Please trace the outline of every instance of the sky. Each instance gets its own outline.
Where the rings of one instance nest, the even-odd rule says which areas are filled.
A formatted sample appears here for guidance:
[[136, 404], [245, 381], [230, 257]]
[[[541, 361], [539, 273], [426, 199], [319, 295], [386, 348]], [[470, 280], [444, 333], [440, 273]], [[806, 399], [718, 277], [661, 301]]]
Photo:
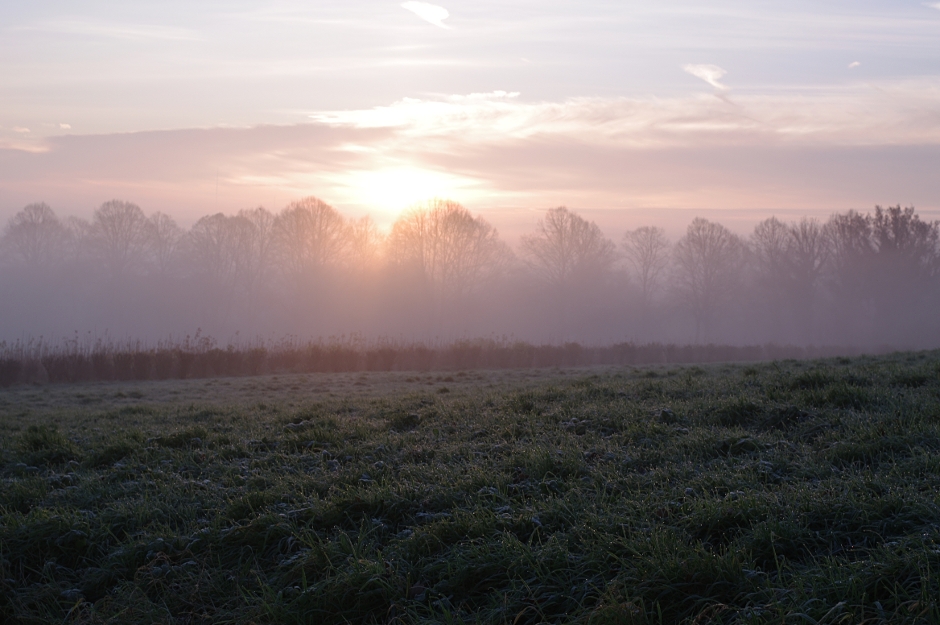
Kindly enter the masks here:
[[659, 222], [680, 226], [698, 214], [744, 228], [771, 214], [793, 218], [891, 204], [913, 205], [926, 217], [940, 218], [940, 3], [902, 0], [679, 1], [443, 0], [439, 3], [366, 0], [253, 2], [34, 1], [0, 3], [0, 222], [33, 201], [46, 201], [61, 215], [88, 216], [103, 202], [116, 197], [171, 214], [186, 226], [202, 215], [263, 205], [275, 211], [301, 196], [316, 195], [351, 216], [369, 214], [386, 227], [404, 207], [435, 196], [456, 199], [510, 233], [530, 228], [544, 208], [566, 204], [612, 230]]

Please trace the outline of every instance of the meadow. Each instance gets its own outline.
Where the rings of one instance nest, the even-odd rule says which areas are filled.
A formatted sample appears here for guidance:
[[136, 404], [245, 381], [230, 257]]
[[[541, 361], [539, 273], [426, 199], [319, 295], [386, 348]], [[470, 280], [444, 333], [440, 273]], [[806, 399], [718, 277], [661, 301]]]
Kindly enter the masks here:
[[522, 625], [540, 623], [940, 623], [940, 351], [756, 363], [412, 372], [403, 371], [283, 374], [231, 378], [105, 381], [0, 388], [0, 611], [6, 623], [474, 623]]

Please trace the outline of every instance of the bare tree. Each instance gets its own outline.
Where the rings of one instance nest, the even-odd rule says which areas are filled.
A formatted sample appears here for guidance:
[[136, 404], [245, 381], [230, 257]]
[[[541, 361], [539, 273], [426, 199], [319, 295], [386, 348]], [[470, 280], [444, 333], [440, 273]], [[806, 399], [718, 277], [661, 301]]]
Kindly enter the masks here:
[[824, 228], [817, 219], [804, 217], [799, 223], [791, 224], [788, 228], [790, 236], [787, 256], [794, 278], [803, 289], [811, 289], [815, 288], [831, 255], [830, 245]]
[[415, 207], [403, 214], [394, 224], [389, 239], [389, 252], [394, 262], [416, 268], [427, 281], [438, 297], [461, 299], [503, 268], [510, 253], [507, 248], [499, 239], [496, 229], [480, 217], [475, 217], [464, 207], [454, 201], [435, 199], [422, 206]]
[[148, 240], [148, 221], [140, 207], [135, 204], [118, 200], [112, 200], [105, 203], [94, 212], [90, 235], [95, 250], [110, 272], [113, 279], [125, 274], [142, 261], [143, 254]]
[[769, 283], [783, 285], [787, 271], [788, 255], [791, 242], [791, 233], [789, 228], [775, 217], [771, 217], [759, 223], [755, 228], [751, 238], [751, 246], [758, 271]]
[[28, 205], [10, 219], [4, 229], [2, 242], [26, 267], [31, 269], [48, 266], [58, 259], [62, 252], [62, 246], [68, 234], [66, 229], [46, 203], [34, 203]]
[[235, 218], [240, 222], [237, 230], [238, 246], [240, 250], [238, 274], [246, 290], [251, 291], [266, 277], [271, 265], [274, 248], [274, 231], [275, 217], [266, 209], [262, 207], [252, 209], [242, 209]]
[[367, 215], [349, 224], [347, 255], [349, 266], [355, 271], [360, 273], [375, 267], [380, 257], [385, 239], [373, 220]]
[[334, 208], [315, 197], [308, 197], [288, 205], [275, 219], [273, 226], [277, 244], [280, 264], [285, 272], [292, 280], [296, 286], [309, 286], [317, 280], [325, 267], [339, 262], [347, 242], [345, 220]]
[[772, 336], [776, 341], [782, 338], [784, 310], [791, 281], [791, 270], [788, 256], [791, 244], [791, 234], [789, 228], [775, 217], [771, 217], [757, 224], [750, 238], [750, 249], [756, 276], [756, 290], [760, 297], [761, 316], [770, 321]]
[[930, 298], [937, 298], [936, 276], [940, 267], [940, 250], [938, 246], [940, 223], [923, 222], [912, 207], [902, 209], [899, 205], [885, 209], [876, 205], [874, 214], [863, 215], [854, 211], [833, 215], [825, 227], [832, 247], [832, 266], [831, 285], [840, 309], [837, 314], [841, 317], [840, 329], [848, 328], [861, 333], [851, 339], [911, 341], [916, 339], [911, 328], [924, 325], [921, 310], [931, 309]]
[[572, 329], [572, 316], [576, 313], [580, 315], [596, 315], [601, 298], [611, 291], [603, 288], [611, 276], [611, 270], [616, 257], [614, 243], [607, 239], [596, 224], [588, 221], [563, 206], [547, 210], [545, 216], [538, 222], [535, 234], [521, 237], [520, 246], [529, 267], [548, 288], [546, 294], [550, 299], [546, 303], [557, 326], [555, 330], [565, 337]]
[[804, 340], [812, 340], [814, 333], [814, 312], [819, 284], [829, 256], [829, 242], [825, 230], [817, 220], [806, 218], [797, 223], [786, 224], [773, 217], [758, 223], [750, 239], [750, 250], [756, 277], [756, 287], [761, 299], [760, 317], [772, 320], [774, 340], [791, 340], [792, 336], [783, 336], [785, 321], [789, 320]]
[[833, 298], [834, 309], [831, 316], [840, 319], [835, 329], [844, 336], [839, 339], [855, 341], [865, 334], [873, 313], [874, 306], [870, 278], [874, 268], [876, 250], [873, 244], [870, 219], [854, 210], [843, 214], [835, 214], [830, 218], [825, 227], [832, 254], [827, 283]]
[[790, 300], [793, 304], [798, 324], [802, 330], [804, 340], [811, 341], [815, 338], [815, 311], [820, 283], [831, 254], [830, 244], [825, 229], [817, 220], [804, 217], [800, 222], [789, 225], [789, 239], [787, 261], [789, 271], [791, 295]]
[[906, 280], [934, 276], [940, 269], [940, 222], [923, 222], [912, 207], [902, 208], [898, 205], [885, 209], [876, 205], [874, 215], [869, 217], [873, 245], [877, 250], [883, 270], [903, 273]]
[[878, 334], [898, 344], [911, 343], [917, 340], [915, 327], [925, 327], [924, 311], [933, 310], [928, 314], [932, 321], [926, 325], [937, 328], [937, 307], [940, 303], [940, 222], [926, 222], [921, 220], [913, 207], [903, 208], [898, 206], [885, 208], [876, 205], [874, 214], [868, 216], [871, 229], [872, 244], [876, 251], [870, 279]]
[[184, 232], [170, 216], [160, 212], [155, 212], [148, 218], [147, 245], [152, 261], [160, 275], [166, 275], [176, 257]]
[[228, 291], [233, 291], [238, 280], [238, 255], [240, 251], [237, 231], [233, 226], [230, 218], [221, 213], [200, 218], [189, 231], [186, 238], [186, 245], [190, 271], [207, 282], [207, 286]]
[[826, 226], [826, 232], [830, 242], [834, 264], [833, 268], [836, 272], [838, 281], [845, 285], [851, 284], [854, 288], [860, 283], [867, 272], [873, 256], [876, 250], [873, 244], [870, 220], [865, 216], [853, 210], [843, 214], [837, 214], [832, 216]]
[[624, 236], [621, 246], [640, 283], [644, 315], [649, 309], [654, 295], [667, 271], [670, 261], [670, 245], [663, 228], [645, 226], [628, 232]]
[[88, 260], [92, 253], [92, 251], [88, 249], [89, 243], [92, 239], [92, 225], [88, 220], [75, 216], [67, 216], [63, 222], [66, 232], [66, 243], [64, 248], [64, 252], [67, 262], [78, 263]]
[[737, 265], [742, 256], [743, 245], [739, 238], [722, 225], [697, 217], [687, 228], [687, 234], [675, 245], [676, 275], [676, 288], [695, 319], [696, 329], [695, 337], [698, 342], [708, 333], [714, 316], [734, 288]]
[[615, 258], [615, 245], [604, 237], [598, 226], [563, 207], [548, 209], [544, 218], [537, 223], [536, 234], [522, 237], [521, 248], [529, 259], [532, 267], [548, 282], [563, 289], [569, 286], [578, 278], [596, 277], [611, 268]]

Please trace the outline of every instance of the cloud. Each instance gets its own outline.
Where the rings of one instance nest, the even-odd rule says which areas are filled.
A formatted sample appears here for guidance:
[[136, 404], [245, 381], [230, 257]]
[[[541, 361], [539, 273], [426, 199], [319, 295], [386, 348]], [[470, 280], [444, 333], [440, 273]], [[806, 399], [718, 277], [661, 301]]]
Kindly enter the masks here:
[[940, 2], [925, 2], [924, 5], [925, 6], [936, 9], [940, 10]]
[[498, 144], [547, 136], [565, 136], [586, 144], [649, 147], [712, 144], [771, 143], [833, 145], [916, 144], [940, 144], [940, 85], [926, 79], [883, 84], [845, 86], [828, 90], [739, 94], [733, 103], [705, 95], [670, 98], [571, 98], [560, 101], [525, 102], [514, 93], [500, 92], [418, 99], [407, 98], [388, 105], [368, 109], [315, 112], [310, 118], [333, 127], [393, 129], [390, 141], [401, 141], [397, 149], [413, 145], [442, 146]]
[[71, 129], [71, 125], [67, 123], [61, 123], [58, 125], [60, 129], [67, 130]]
[[440, 6], [424, 2], [412, 1], [401, 3], [402, 7], [414, 13], [419, 17], [436, 26], [446, 29], [452, 28], [442, 22], [449, 17], [449, 12], [444, 8]]
[[715, 65], [705, 64], [688, 64], [683, 66], [683, 70], [692, 75], [701, 79], [720, 91], [728, 90], [728, 87], [718, 81], [726, 74], [725, 70]]
[[27, 134], [31, 132], [29, 128], [17, 126], [12, 129], [12, 131], [18, 133], [23, 134]]
[[848, 66], [849, 69], [853, 69], [858, 67], [862, 64], [858, 61], [853, 61], [855, 62], [851, 62]]

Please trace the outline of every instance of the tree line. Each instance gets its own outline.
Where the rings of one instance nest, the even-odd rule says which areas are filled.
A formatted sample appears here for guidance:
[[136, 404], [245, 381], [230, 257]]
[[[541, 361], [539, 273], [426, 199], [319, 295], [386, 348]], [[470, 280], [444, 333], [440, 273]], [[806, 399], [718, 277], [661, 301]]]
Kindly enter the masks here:
[[102, 203], [89, 220], [59, 217], [46, 203], [29, 204], [7, 221], [0, 238], [0, 312], [4, 321], [0, 340], [20, 340], [40, 335], [65, 337], [74, 332], [155, 339], [192, 333], [197, 328], [218, 338], [357, 335], [417, 340], [499, 336], [531, 341], [609, 343], [617, 341], [752, 344], [937, 346], [940, 338], [940, 222], [923, 221], [913, 207], [877, 207], [865, 214], [854, 211], [832, 215], [826, 222], [810, 218], [788, 223], [773, 217], [761, 221], [748, 236], [739, 236], [721, 224], [696, 217], [679, 240], [670, 241], [662, 227], [646, 226], [607, 237], [596, 224], [563, 207], [549, 209], [513, 250], [490, 223], [453, 201], [436, 199], [404, 211], [386, 234], [369, 218], [349, 219], [315, 196], [294, 201], [277, 213], [261, 208], [203, 216], [186, 231], [165, 213], [146, 214], [134, 203], [117, 200]]

